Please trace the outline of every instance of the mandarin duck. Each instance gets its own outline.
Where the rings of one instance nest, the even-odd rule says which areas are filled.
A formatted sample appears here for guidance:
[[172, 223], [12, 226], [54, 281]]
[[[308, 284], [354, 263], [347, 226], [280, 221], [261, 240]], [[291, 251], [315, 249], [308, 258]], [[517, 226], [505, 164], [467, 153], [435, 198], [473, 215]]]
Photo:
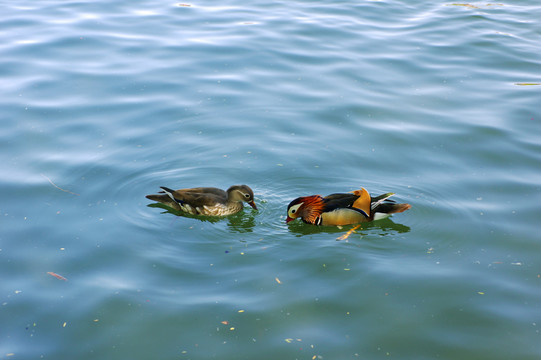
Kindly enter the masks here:
[[306, 224], [323, 225], [344, 225], [368, 222], [385, 218], [394, 213], [399, 213], [410, 209], [411, 205], [405, 203], [401, 205], [387, 198], [395, 194], [393, 193], [388, 193], [372, 198], [366, 189], [362, 188], [360, 190], [356, 190], [349, 193], [336, 193], [323, 197], [319, 195], [300, 197], [292, 201], [288, 206], [286, 224], [297, 218], [301, 218]]
[[146, 198], [159, 202], [172, 208], [193, 215], [218, 216], [227, 216], [238, 212], [243, 209], [243, 202], [247, 202], [251, 207], [257, 210], [252, 189], [246, 185], [233, 185], [226, 191], [217, 188], [209, 187], [204, 187], [174, 190], [164, 187], [159, 187], [164, 190], [155, 195], [147, 195]]

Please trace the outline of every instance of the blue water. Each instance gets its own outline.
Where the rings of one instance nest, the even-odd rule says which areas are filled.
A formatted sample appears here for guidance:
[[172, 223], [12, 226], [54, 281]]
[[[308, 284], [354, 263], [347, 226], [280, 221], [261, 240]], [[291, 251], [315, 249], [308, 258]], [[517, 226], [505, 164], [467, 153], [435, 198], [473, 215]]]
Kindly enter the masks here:
[[[2, 128], [0, 135], [0, 359], [490, 359], [541, 359], [541, 270], [539, 229], [541, 192], [541, 40], [540, 5], [532, 0], [510, 3], [476, 3], [383, 1], [193, 2], [3, 2], [0, 23], [0, 97]], [[298, 221], [285, 225], [286, 205], [298, 196], [355, 190], [363, 186], [375, 195], [392, 191], [397, 201], [411, 203], [412, 210], [363, 226], [345, 240], [335, 240], [351, 228], [313, 227]], [[249, 208], [222, 220], [181, 217], [151, 204], [144, 196], [156, 192], [159, 187], [228, 186], [243, 183], [253, 187], [259, 212]]]

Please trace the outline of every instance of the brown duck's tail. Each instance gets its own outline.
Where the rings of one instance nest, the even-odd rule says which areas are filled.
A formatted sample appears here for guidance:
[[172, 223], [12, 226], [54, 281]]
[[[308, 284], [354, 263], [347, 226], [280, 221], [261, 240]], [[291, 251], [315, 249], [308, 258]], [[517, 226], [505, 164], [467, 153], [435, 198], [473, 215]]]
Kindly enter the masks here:
[[161, 202], [168, 196], [164, 195], [159, 195], [155, 194], [157, 195], [147, 195], [145, 196], [147, 199], [159, 202]]
[[166, 194], [154, 194], [152, 195], [146, 195], [147, 199], [161, 203], [174, 209], [179, 210], [180, 208], [179, 204]]

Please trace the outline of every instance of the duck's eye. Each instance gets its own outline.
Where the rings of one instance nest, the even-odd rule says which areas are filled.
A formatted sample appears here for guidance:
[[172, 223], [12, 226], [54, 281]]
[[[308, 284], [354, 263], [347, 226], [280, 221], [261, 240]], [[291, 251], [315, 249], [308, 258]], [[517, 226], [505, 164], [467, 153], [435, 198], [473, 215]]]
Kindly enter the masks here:
[[250, 198], [250, 195], [249, 194], [244, 194], [245, 198], [248, 198], [246, 199]]
[[296, 213], [302, 205], [304, 203], [300, 203], [295, 205], [290, 208], [289, 207], [288, 214], [291, 216], [295, 214], [296, 214]]

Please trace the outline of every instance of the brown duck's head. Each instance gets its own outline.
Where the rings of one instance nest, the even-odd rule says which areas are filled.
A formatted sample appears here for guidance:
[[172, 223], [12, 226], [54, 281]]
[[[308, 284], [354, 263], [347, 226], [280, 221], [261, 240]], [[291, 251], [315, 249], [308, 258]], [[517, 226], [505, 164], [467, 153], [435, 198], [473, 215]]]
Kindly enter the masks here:
[[256, 205], [254, 202], [254, 195], [252, 190], [249, 186], [245, 185], [232, 185], [227, 191], [229, 200], [232, 201], [247, 202], [250, 206], [256, 210], [258, 210]]
[[288, 205], [286, 223], [288, 223], [297, 218], [302, 218], [305, 222], [314, 223], [315, 219], [322, 213], [324, 205], [322, 197], [319, 195], [312, 195], [314, 196], [300, 197], [294, 200]]

